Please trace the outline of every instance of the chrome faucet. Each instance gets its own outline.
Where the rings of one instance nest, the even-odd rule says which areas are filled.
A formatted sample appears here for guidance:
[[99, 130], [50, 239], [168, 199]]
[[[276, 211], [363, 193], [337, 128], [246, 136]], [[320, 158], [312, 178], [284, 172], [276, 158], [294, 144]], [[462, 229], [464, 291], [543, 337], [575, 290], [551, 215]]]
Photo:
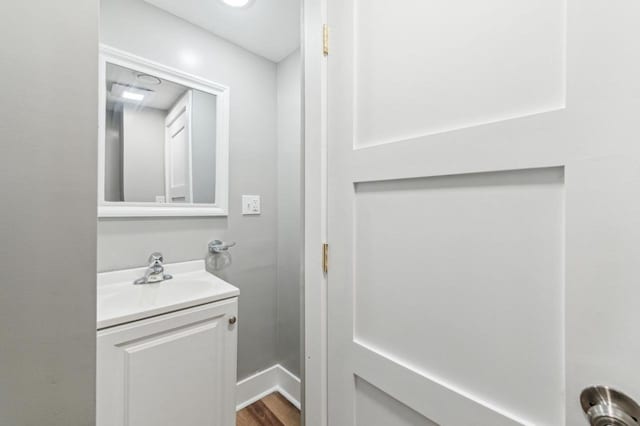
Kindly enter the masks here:
[[163, 256], [160, 252], [155, 252], [150, 255], [148, 260], [149, 264], [144, 276], [134, 281], [135, 285], [142, 284], [155, 283], [171, 279], [172, 276], [164, 273], [163, 260]]

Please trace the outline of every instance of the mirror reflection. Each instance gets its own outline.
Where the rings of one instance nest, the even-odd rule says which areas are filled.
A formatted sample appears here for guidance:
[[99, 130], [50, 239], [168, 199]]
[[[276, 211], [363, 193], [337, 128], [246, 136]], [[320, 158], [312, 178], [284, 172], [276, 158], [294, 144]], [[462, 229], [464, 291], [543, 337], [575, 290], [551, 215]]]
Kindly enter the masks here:
[[105, 201], [111, 202], [215, 204], [216, 150], [216, 116], [217, 100], [215, 95], [191, 88], [148, 74], [107, 62], [106, 71], [105, 175], [104, 187]]

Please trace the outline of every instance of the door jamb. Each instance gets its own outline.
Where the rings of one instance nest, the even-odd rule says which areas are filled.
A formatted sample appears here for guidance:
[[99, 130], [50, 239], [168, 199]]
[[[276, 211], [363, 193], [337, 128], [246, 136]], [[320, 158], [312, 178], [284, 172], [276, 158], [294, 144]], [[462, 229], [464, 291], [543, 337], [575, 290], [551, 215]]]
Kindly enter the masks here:
[[302, 26], [303, 84], [303, 98], [304, 224], [304, 280], [303, 297], [304, 361], [302, 366], [303, 386], [302, 392], [303, 420], [305, 426], [327, 426], [328, 409], [327, 404], [327, 319], [326, 315], [327, 291], [327, 277], [322, 268], [322, 243], [327, 243], [327, 58], [323, 53], [323, 25], [326, 21], [327, 13], [327, 0], [303, 0]]

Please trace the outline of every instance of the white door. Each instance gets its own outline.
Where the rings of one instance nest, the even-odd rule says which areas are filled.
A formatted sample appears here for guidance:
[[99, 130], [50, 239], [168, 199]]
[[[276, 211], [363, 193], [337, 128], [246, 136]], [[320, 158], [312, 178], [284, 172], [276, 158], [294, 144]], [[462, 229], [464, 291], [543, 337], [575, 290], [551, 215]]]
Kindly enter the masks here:
[[191, 106], [192, 92], [188, 91], [172, 108], [168, 113], [165, 121], [166, 125], [165, 151], [166, 189], [166, 199], [168, 203], [185, 202], [191, 202], [192, 198], [192, 166], [191, 143]]
[[237, 341], [237, 327], [229, 323], [229, 318], [237, 316], [237, 298], [227, 300], [99, 331], [97, 339], [97, 426], [230, 426], [235, 425], [235, 396]]
[[640, 400], [640, 342], [638, 338], [640, 287], [640, 2], [633, 0], [606, 1], [598, 0], [327, 0], [331, 50], [328, 57], [329, 221], [328, 329], [329, 419], [330, 426], [423, 425], [466, 426], [587, 424], [578, 400], [583, 387], [606, 384]]

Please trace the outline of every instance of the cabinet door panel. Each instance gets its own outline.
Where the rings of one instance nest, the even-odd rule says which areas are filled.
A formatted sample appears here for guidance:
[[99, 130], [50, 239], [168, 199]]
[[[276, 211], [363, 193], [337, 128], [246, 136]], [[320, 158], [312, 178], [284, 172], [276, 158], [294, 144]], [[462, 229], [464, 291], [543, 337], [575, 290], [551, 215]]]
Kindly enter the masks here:
[[179, 424], [186, 426], [228, 426], [234, 424], [235, 408], [234, 396], [236, 369], [236, 325], [229, 325], [228, 318], [237, 314], [237, 305], [234, 299], [133, 323], [101, 331], [98, 335], [98, 426], [150, 426]]

